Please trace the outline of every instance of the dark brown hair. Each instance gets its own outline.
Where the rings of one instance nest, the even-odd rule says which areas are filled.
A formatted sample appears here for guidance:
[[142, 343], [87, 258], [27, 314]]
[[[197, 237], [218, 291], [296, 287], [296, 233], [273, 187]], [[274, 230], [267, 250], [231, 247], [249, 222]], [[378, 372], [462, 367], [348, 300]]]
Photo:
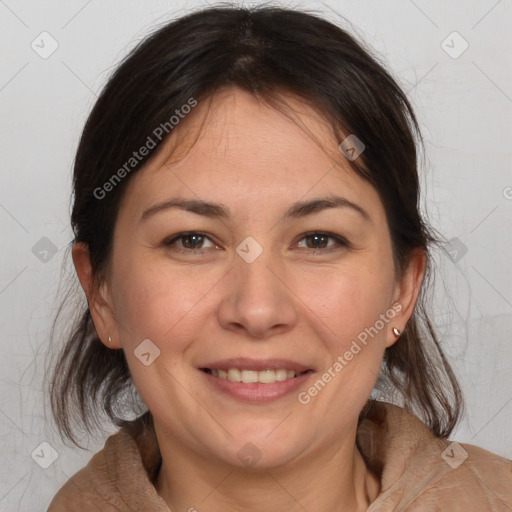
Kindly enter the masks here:
[[[271, 6], [248, 8], [223, 6], [199, 10], [167, 24], [141, 42], [124, 60], [110, 78], [89, 115], [80, 140], [74, 165], [74, 201], [71, 219], [75, 242], [84, 242], [88, 247], [95, 280], [103, 280], [112, 249], [113, 233], [120, 202], [127, 184], [161, 144], [154, 133], [193, 98], [199, 102], [212, 97], [221, 87], [239, 87], [270, 103], [288, 92], [302, 98], [317, 109], [331, 124], [339, 138], [354, 133], [365, 145], [365, 151], [350, 164], [353, 170], [373, 185], [383, 202], [391, 235], [395, 264], [398, 275], [404, 270], [414, 249], [424, 249], [427, 255], [427, 274], [414, 312], [399, 340], [386, 350], [377, 386], [398, 392], [403, 405], [420, 417], [438, 437], [448, 437], [461, 415], [463, 403], [458, 383], [443, 353], [427, 313], [425, 292], [431, 271], [429, 247], [436, 242], [432, 229], [427, 227], [419, 212], [418, 148], [422, 143], [420, 131], [411, 106], [404, 93], [390, 74], [370, 51], [346, 31], [314, 14]], [[75, 427], [84, 427], [89, 434], [105, 417], [118, 426], [127, 424], [122, 415], [127, 412], [137, 416], [139, 426], [151, 419], [134, 388], [123, 350], [110, 350], [98, 339], [88, 306], [82, 305], [54, 369], [49, 387], [52, 411], [61, 435], [78, 445]], [[113, 185], [104, 199], [98, 191], [133, 155], [134, 151], [146, 144], [151, 135], [156, 145]]]

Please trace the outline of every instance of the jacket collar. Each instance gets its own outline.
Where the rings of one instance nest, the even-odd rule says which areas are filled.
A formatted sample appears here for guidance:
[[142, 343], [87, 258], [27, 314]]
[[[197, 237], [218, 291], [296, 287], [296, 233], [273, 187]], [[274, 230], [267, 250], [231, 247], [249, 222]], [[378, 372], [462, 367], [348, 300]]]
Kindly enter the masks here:
[[[440, 455], [449, 443], [435, 437], [428, 427], [412, 414], [404, 409], [389, 403], [371, 400], [369, 404], [366, 417], [361, 421], [357, 429], [356, 442], [367, 465], [381, 481], [381, 492], [367, 511], [388, 510], [386, 504], [393, 505], [389, 510], [395, 510], [394, 506], [399, 503], [406, 504], [416, 498], [420, 492], [435, 480], [442, 477], [450, 468]], [[131, 510], [151, 510], [157, 512], [170, 512], [163, 499], [158, 495], [154, 486], [161, 463], [161, 457], [155, 432], [150, 421], [142, 426], [136, 421], [124, 426], [119, 432], [108, 439], [105, 445], [103, 464], [106, 462], [105, 480], [95, 489], [110, 500], [118, 501]], [[124, 502], [121, 496], [130, 496], [130, 503]], [[112, 497], [112, 488], [116, 489], [116, 496]], [[410, 479], [411, 472], [415, 475]]]

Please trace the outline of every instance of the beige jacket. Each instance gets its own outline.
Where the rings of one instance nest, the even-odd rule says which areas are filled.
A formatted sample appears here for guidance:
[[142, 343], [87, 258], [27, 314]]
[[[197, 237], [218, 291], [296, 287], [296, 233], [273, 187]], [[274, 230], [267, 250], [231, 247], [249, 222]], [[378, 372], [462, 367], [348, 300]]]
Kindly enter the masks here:
[[[450, 511], [473, 512], [512, 512], [512, 461], [475, 446], [437, 439], [420, 420], [400, 407], [382, 402], [374, 402], [370, 416], [360, 423], [357, 433], [358, 446], [369, 468], [381, 479], [381, 492], [367, 510], [371, 512], [411, 511], [420, 512], [445, 512]], [[139, 435], [129, 434], [124, 427], [116, 434], [108, 438], [103, 450], [94, 455], [86, 467], [76, 473], [59, 491], [48, 508], [48, 512], [118, 512], [133, 511], [170, 512], [168, 506], [156, 492], [154, 485], [161, 459], [153, 428], [146, 429]]]

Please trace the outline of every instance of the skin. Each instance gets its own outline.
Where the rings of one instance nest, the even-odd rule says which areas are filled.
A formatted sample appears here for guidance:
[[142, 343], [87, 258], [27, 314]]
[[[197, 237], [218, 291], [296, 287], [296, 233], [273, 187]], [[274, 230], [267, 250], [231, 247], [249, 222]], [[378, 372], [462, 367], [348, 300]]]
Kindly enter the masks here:
[[[392, 327], [403, 330], [414, 309], [425, 268], [424, 253], [414, 252], [408, 268], [399, 279], [394, 269], [390, 236], [384, 209], [376, 191], [350, 168], [325, 120], [315, 110], [291, 96], [285, 97], [303, 128], [278, 111], [239, 89], [226, 89], [214, 97], [208, 111], [207, 102], [201, 103], [173, 130], [172, 135], [128, 185], [117, 217], [112, 254], [106, 280], [97, 284], [92, 274], [86, 246], [76, 243], [72, 253], [77, 273], [88, 298], [98, 335], [109, 348], [124, 349], [135, 386], [152, 414], [163, 461], [156, 488], [173, 511], [200, 510], [260, 511], [264, 510], [317, 511], [365, 510], [380, 492], [378, 478], [366, 467], [355, 443], [358, 416], [375, 384], [385, 348], [397, 342]], [[198, 374], [201, 364], [230, 357], [285, 358], [303, 363], [316, 371], [300, 392], [312, 385], [350, 346], [359, 333], [376, 322], [396, 302], [402, 309], [306, 406], [298, 402], [296, 393], [269, 403], [246, 403], [218, 393]], [[213, 219], [175, 208], [164, 210], [141, 222], [144, 210], [175, 196], [221, 203], [231, 211], [232, 219]], [[282, 220], [283, 213], [292, 203], [331, 194], [343, 196], [367, 211], [370, 221], [351, 208], [328, 208], [303, 218]], [[235, 252], [238, 245], [250, 235], [264, 250], [254, 262], [248, 264]], [[160, 356], [145, 367], [133, 353], [143, 339], [149, 339], [160, 349]], [[350, 246], [338, 245], [335, 239], [323, 239], [326, 245], [314, 250], [314, 241], [304, 237], [308, 231], [329, 232], [348, 239]], [[262, 457], [252, 468], [245, 467], [236, 454], [248, 442], [256, 446]], [[208, 234], [202, 245], [183, 238], [166, 247], [162, 242], [181, 232], [197, 230]], [[323, 140], [323, 150], [313, 139]]]

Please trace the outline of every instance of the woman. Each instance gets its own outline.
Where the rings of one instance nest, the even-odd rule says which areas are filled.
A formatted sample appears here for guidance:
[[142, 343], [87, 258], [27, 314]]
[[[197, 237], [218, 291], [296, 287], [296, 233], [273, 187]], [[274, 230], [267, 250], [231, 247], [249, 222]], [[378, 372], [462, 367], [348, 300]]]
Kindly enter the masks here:
[[[62, 434], [77, 443], [76, 424], [91, 430], [103, 411], [120, 429], [90, 463], [67, 482], [53, 500], [48, 511], [306, 510], [310, 512], [349, 510], [509, 510], [512, 506], [512, 462], [477, 447], [447, 441], [462, 412], [461, 391], [440, 347], [424, 307], [425, 284], [430, 268], [429, 247], [435, 240], [418, 211], [417, 144], [422, 142], [411, 105], [390, 75], [347, 32], [313, 15], [287, 9], [218, 7], [195, 12], [169, 24], [145, 40], [129, 55], [110, 79], [88, 119], [77, 151], [74, 174], [73, 261], [88, 303], [57, 364], [50, 389], [54, 414]], [[401, 406], [373, 399], [374, 389], [394, 398]]]

